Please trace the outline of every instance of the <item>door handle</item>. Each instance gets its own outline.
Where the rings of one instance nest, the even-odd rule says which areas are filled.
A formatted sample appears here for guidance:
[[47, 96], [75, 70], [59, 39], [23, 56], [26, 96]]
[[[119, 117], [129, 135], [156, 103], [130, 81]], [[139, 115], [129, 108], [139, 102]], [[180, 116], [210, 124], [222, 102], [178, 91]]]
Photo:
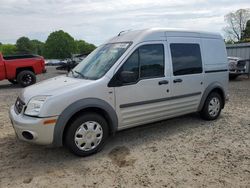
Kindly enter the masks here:
[[175, 83], [181, 83], [182, 81], [182, 79], [176, 79], [172, 81]]
[[163, 80], [158, 82], [159, 85], [167, 84], [170, 83], [166, 80]]

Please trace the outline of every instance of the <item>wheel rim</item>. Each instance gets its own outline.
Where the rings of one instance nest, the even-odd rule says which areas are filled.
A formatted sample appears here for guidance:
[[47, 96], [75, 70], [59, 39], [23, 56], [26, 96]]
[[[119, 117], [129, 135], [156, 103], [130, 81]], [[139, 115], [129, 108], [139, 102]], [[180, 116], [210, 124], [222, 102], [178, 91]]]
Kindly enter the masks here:
[[217, 116], [220, 110], [220, 102], [218, 98], [216, 97], [215, 97], [210, 100], [208, 109], [210, 116], [214, 117]]
[[27, 74], [23, 76], [22, 80], [25, 85], [29, 85], [32, 81], [32, 76], [29, 74]]
[[80, 127], [76, 130], [75, 137], [75, 143], [78, 148], [83, 151], [88, 151], [94, 149], [99, 145], [101, 141], [103, 136], [103, 132], [102, 128], [100, 124], [94, 121], [88, 121], [79, 126]]

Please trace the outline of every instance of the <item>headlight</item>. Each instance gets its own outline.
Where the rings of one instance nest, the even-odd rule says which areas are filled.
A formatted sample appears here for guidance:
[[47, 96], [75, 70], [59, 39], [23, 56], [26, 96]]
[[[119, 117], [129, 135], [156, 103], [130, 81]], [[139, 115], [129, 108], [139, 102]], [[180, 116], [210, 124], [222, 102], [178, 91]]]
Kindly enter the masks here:
[[236, 62], [230, 62], [229, 65], [230, 70], [231, 69], [235, 69], [236, 67]]
[[24, 113], [26, 114], [24, 115], [37, 116], [38, 116], [43, 105], [47, 97], [48, 99], [48, 96], [47, 96], [38, 96], [34, 97], [29, 101], [26, 109]]

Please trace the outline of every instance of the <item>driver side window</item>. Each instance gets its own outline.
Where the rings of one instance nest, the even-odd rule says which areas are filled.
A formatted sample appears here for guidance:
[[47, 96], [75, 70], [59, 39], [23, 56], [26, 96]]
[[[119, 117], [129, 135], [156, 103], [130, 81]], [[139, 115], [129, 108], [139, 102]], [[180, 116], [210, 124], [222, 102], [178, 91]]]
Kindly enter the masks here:
[[[120, 80], [126, 83], [131, 83], [136, 82], [139, 78], [139, 51], [138, 49], [131, 54], [131, 55], [123, 65], [119, 71], [119, 80]], [[126, 80], [123, 80], [122, 75], [120, 74], [125, 73], [129, 75], [130, 75], [131, 78], [126, 82]]]
[[139, 55], [140, 73], [140, 78], [143, 79], [160, 77], [164, 77], [164, 46], [161, 44], [152, 44], [148, 45], [144, 45], [140, 47], [139, 48]]
[[136, 83], [138, 80], [143, 79], [153, 78], [164, 77], [164, 45], [162, 44], [146, 44], [148, 45], [143, 45], [134, 51], [122, 66], [115, 76], [114, 77], [109, 85], [110, 86], [112, 87], [126, 85]]

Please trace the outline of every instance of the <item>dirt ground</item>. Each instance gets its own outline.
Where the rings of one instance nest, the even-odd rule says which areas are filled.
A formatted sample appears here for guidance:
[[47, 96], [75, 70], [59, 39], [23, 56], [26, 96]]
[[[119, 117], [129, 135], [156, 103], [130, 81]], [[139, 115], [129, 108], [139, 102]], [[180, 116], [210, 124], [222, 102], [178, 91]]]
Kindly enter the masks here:
[[[189, 115], [148, 125], [127, 130], [120, 132], [113, 137], [109, 139], [103, 151], [95, 155], [85, 158], [76, 157], [63, 148], [51, 148], [23, 143], [16, 140], [15, 134], [8, 117], [8, 109], [14, 102], [21, 88], [11, 85], [6, 81], [0, 82], [0, 187], [118, 187], [235, 187], [250, 187], [250, 79], [241, 78], [230, 82], [230, 99], [218, 120], [209, 122], [201, 120], [197, 114]], [[53, 67], [49, 69], [47, 74], [39, 76], [39, 80], [58, 75]]]

